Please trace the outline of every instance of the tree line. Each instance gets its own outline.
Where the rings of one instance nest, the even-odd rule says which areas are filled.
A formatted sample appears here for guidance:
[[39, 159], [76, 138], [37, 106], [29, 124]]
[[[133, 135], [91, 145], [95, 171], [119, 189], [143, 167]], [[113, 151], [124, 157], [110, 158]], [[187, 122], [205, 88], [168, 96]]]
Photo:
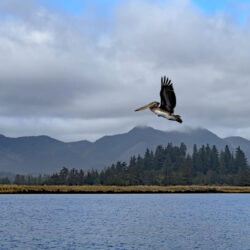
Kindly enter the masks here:
[[63, 167], [58, 173], [47, 175], [31, 176], [33, 175], [16, 175], [15, 179], [12, 183], [20, 185], [123, 185], [190, 185], [234, 185], [245, 186], [250, 185], [250, 169], [243, 151], [238, 147], [233, 154], [227, 145], [224, 150], [219, 152], [216, 146], [203, 145], [199, 149], [194, 145], [192, 154], [188, 154], [186, 145], [182, 143], [180, 146], [173, 146], [171, 143], [166, 146], [168, 147], [158, 146], [154, 152], [148, 148], [143, 156], [132, 156], [129, 163], [119, 161], [115, 164], [100, 171], [94, 170], [85, 171]]

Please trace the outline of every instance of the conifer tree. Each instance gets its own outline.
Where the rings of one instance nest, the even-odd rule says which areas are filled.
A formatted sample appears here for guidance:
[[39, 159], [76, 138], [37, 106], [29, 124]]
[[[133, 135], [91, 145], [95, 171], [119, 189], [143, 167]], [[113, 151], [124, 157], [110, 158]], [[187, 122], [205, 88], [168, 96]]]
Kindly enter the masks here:
[[215, 145], [214, 144], [211, 151], [210, 160], [211, 164], [210, 166], [211, 170], [215, 171], [216, 172], [220, 171], [219, 170], [219, 154], [217, 149]]
[[202, 164], [199, 153], [198, 154], [197, 146], [195, 143], [193, 147], [192, 162], [193, 168], [195, 173], [196, 173], [201, 170], [201, 166]]
[[235, 159], [234, 163], [237, 169], [242, 170], [246, 170], [248, 167], [247, 160], [244, 153], [239, 146], [238, 148], [237, 146], [236, 150]]

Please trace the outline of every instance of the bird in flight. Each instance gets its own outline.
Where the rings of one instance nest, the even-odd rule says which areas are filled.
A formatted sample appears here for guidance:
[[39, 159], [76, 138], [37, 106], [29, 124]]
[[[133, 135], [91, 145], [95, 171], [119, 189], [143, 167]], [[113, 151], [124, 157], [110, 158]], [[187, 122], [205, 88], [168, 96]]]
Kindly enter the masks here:
[[177, 115], [174, 114], [174, 109], [176, 105], [176, 98], [175, 94], [171, 80], [170, 80], [164, 76], [165, 77], [161, 77], [161, 89], [160, 93], [161, 103], [155, 101], [147, 105], [137, 109], [134, 111], [140, 111], [149, 108], [152, 112], [161, 117], [163, 117], [169, 120], [178, 121], [176, 122], [182, 123], [182, 121], [181, 116]]

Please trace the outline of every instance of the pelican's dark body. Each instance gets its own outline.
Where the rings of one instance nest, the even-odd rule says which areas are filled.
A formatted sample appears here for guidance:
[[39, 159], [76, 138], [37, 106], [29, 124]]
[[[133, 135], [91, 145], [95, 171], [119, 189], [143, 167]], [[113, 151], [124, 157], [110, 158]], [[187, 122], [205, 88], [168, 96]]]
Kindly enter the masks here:
[[172, 85], [171, 80], [170, 80], [164, 76], [164, 77], [161, 78], [161, 92], [160, 90], [161, 103], [157, 102], [153, 102], [147, 105], [135, 110], [136, 111], [144, 110], [144, 109], [148, 108], [154, 113], [159, 116], [163, 117], [169, 120], [178, 121], [176, 122], [182, 123], [182, 120], [180, 116], [174, 114], [174, 109], [176, 105], [176, 98], [174, 90]]

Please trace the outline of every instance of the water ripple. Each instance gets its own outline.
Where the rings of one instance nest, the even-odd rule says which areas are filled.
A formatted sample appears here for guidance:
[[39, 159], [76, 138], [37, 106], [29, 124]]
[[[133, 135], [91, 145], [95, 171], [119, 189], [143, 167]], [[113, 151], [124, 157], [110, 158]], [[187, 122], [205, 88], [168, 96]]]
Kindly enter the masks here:
[[218, 249], [240, 249], [245, 250], [250, 249], [250, 194], [112, 194], [54, 195], [0, 195], [0, 249], [105, 249]]

